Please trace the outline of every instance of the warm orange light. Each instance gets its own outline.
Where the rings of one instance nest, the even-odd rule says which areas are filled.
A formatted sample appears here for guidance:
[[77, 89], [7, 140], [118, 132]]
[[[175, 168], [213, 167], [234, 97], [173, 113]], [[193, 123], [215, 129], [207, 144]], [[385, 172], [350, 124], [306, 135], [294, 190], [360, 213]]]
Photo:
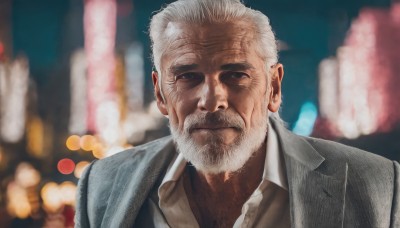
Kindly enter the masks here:
[[105, 151], [103, 147], [100, 143], [98, 143], [94, 145], [93, 150], [92, 152], [94, 157], [100, 159], [105, 157]]
[[27, 218], [30, 215], [31, 211], [31, 207], [29, 203], [25, 201], [24, 202], [20, 202], [18, 205], [18, 206], [15, 211], [17, 217], [23, 219]]
[[43, 200], [44, 206], [45, 209], [51, 212], [56, 212], [62, 205], [61, 191], [59, 187], [56, 183], [52, 182], [48, 182], [50, 183], [45, 184], [41, 191], [41, 196]]
[[28, 217], [32, 211], [32, 209], [28, 199], [26, 189], [21, 186], [15, 182], [10, 182], [7, 187], [7, 209], [8, 213], [17, 217], [23, 219]]
[[21, 186], [26, 188], [34, 186], [38, 184], [41, 178], [40, 174], [31, 164], [24, 162], [22, 163], [20, 163], [17, 167], [15, 177], [17, 183]]
[[27, 124], [27, 149], [30, 154], [34, 156], [39, 157], [44, 156], [43, 150], [44, 144], [44, 128], [42, 120], [38, 117], [32, 117]]
[[123, 147], [125, 149], [130, 149], [134, 147], [132, 144], [130, 144], [126, 143]]
[[62, 159], [58, 162], [57, 167], [58, 171], [63, 174], [70, 174], [74, 171], [75, 165], [75, 164], [71, 159], [65, 158], [66, 159]]
[[67, 182], [63, 182], [59, 187], [61, 199], [64, 204], [73, 206], [75, 202], [76, 189], [76, 185], [73, 183], [69, 181], [65, 181]]
[[82, 161], [78, 163], [76, 164], [78, 165], [76, 165], [74, 173], [75, 177], [80, 178], [82, 174], [86, 168], [90, 163], [86, 161]]
[[93, 149], [93, 148], [96, 143], [96, 138], [94, 136], [90, 135], [85, 135], [80, 138], [80, 146], [83, 150], [88, 151], [94, 150]]
[[80, 149], [80, 137], [77, 135], [72, 135], [70, 136], [69, 136], [66, 142], [66, 146], [69, 150], [76, 151]]

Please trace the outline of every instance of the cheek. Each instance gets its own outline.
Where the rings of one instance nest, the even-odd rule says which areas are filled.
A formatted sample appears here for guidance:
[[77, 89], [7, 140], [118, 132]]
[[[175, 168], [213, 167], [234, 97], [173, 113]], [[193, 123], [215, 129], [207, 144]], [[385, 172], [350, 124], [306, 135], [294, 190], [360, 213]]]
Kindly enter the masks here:
[[183, 129], [185, 118], [190, 114], [194, 112], [197, 106], [197, 104], [196, 99], [192, 98], [195, 97], [185, 93], [174, 91], [175, 90], [170, 90], [166, 95], [168, 101], [168, 105], [169, 118], [170, 124], [176, 127], [181, 130]]
[[262, 119], [268, 118], [267, 117], [267, 109], [268, 99], [266, 95], [259, 95], [259, 92], [257, 96], [257, 94], [249, 94], [245, 96], [245, 95], [235, 97], [236, 103], [235, 108], [239, 114], [243, 119], [245, 122], [247, 128], [252, 128], [259, 125]]

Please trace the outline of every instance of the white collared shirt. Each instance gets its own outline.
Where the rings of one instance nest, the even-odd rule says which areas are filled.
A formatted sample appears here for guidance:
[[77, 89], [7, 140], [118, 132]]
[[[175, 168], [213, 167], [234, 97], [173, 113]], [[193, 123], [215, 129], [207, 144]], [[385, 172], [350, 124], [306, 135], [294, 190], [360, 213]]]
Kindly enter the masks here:
[[[290, 227], [290, 210], [286, 172], [282, 154], [279, 147], [277, 136], [271, 126], [268, 130], [268, 137], [265, 161], [262, 181], [242, 207], [241, 215], [237, 219], [234, 224], [233, 228], [246, 227], [263, 227], [286, 228]], [[199, 227], [198, 223], [190, 207], [189, 202], [183, 184], [183, 175], [187, 162], [180, 153], [169, 167], [167, 172], [158, 190], [159, 202], [159, 207], [167, 222], [170, 227]]]

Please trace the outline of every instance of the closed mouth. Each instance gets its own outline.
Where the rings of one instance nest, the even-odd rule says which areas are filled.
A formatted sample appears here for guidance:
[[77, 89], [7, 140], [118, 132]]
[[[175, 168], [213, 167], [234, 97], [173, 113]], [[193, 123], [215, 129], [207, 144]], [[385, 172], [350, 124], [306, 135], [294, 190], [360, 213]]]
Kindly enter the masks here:
[[220, 131], [229, 129], [238, 130], [236, 127], [219, 126], [200, 126], [198, 127], [192, 128], [190, 132], [200, 131], [204, 130], [205, 131]]

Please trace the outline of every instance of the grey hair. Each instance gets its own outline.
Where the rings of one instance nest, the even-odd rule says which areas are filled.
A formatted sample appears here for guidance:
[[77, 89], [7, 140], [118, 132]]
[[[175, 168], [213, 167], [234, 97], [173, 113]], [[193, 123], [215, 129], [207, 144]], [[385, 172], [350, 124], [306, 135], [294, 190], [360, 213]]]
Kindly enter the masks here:
[[155, 67], [160, 76], [161, 73], [161, 60], [162, 56], [168, 47], [170, 41], [167, 38], [165, 31], [169, 22], [181, 22], [191, 24], [230, 22], [245, 20], [253, 24], [255, 32], [258, 36], [257, 52], [261, 57], [265, 59], [267, 68], [277, 63], [278, 59], [277, 48], [277, 43], [274, 34], [270, 25], [268, 17], [259, 11], [248, 8], [238, 0], [178, 0], [168, 5], [152, 17], [149, 30], [152, 45], [153, 61]]
[[[277, 43], [274, 32], [272, 30], [268, 17], [259, 11], [247, 7], [239, 0], [177, 0], [159, 11], [152, 17], [149, 30], [152, 46], [152, 57], [154, 66], [158, 72], [158, 77], [161, 96], [165, 101], [161, 86], [161, 59], [168, 47], [171, 41], [166, 33], [167, 27], [170, 22], [180, 22], [190, 24], [219, 23], [241, 21], [248, 21], [254, 29], [254, 31], [257, 36], [256, 52], [265, 62], [266, 70], [278, 62], [278, 58]], [[282, 122], [279, 113], [271, 113], [274, 119]]]

